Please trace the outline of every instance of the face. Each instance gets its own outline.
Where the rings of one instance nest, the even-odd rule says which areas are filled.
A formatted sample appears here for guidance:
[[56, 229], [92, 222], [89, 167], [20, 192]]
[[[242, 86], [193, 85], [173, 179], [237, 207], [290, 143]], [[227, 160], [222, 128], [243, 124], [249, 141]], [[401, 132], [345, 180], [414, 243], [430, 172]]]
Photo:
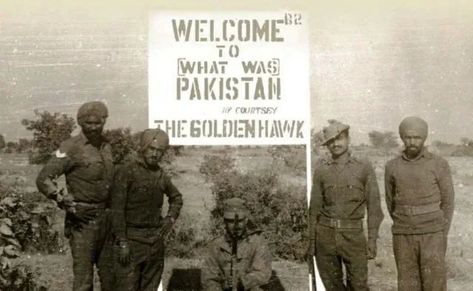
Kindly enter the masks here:
[[90, 115], [81, 119], [80, 125], [85, 136], [89, 138], [96, 138], [101, 136], [105, 123], [105, 118], [100, 117], [95, 115]]
[[425, 138], [418, 133], [414, 131], [410, 130], [406, 130], [401, 136], [401, 138], [405, 146], [405, 152], [407, 156], [413, 158], [413, 157], [417, 157], [421, 152], [424, 146]]
[[326, 145], [330, 152], [332, 156], [332, 157], [336, 158], [342, 155], [346, 152], [348, 151], [349, 145], [349, 137], [347, 133], [348, 132], [343, 132], [334, 139], [330, 141]]
[[153, 144], [150, 144], [143, 153], [143, 155], [145, 162], [148, 166], [154, 167], [158, 166], [159, 163], [164, 155], [164, 150]]
[[247, 218], [245, 217], [237, 220], [233, 219], [224, 219], [225, 225], [226, 230], [228, 234], [235, 238], [239, 238], [243, 236], [246, 231], [247, 225]]

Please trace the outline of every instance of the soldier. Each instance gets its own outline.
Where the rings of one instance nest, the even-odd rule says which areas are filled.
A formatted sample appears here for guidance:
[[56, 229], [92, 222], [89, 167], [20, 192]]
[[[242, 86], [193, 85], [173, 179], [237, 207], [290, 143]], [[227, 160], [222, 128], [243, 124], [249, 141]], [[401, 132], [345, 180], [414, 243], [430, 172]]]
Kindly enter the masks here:
[[387, 208], [392, 219], [393, 246], [398, 274], [398, 290], [420, 291], [425, 290], [433, 291], [446, 290], [446, 279], [445, 256], [447, 237], [452, 218], [454, 205], [454, 192], [449, 165], [446, 160], [427, 151], [424, 147], [428, 132], [428, 126], [425, 121], [417, 117], [406, 117], [399, 126], [399, 134], [405, 146], [403, 153], [386, 164], [385, 173], [386, 200]]
[[[139, 154], [117, 168], [112, 189], [112, 229], [115, 239], [114, 252], [117, 263], [115, 264], [116, 286], [111, 290], [157, 290], [160, 282], [164, 264], [164, 240], [170, 231], [179, 215], [183, 203], [181, 194], [158, 164], [169, 147], [169, 137], [165, 132], [159, 129], [147, 129], [141, 134]], [[163, 219], [161, 215], [164, 195], [168, 195], [168, 202], [169, 206], [167, 214]]]
[[[376, 257], [376, 243], [380, 224], [383, 219], [383, 215], [380, 204], [379, 190], [374, 170], [368, 161], [358, 159], [350, 155], [349, 148], [349, 126], [341, 123], [334, 123], [323, 129], [324, 142], [331, 154], [331, 158], [320, 162], [314, 172], [309, 212], [310, 230], [310, 244], [309, 251], [310, 259], [315, 254], [318, 268], [323, 282], [327, 291], [354, 290], [369, 290], [367, 280], [367, 259], [372, 259]], [[365, 209], [367, 210], [368, 244], [363, 231], [363, 219], [365, 215]], [[346, 266], [346, 287], [343, 282], [342, 264]]]
[[211, 243], [202, 271], [202, 280], [203, 290], [209, 291], [236, 290], [253, 290], [251, 291], [263, 290], [263, 286], [268, 284], [272, 273], [271, 264], [271, 254], [268, 246], [265, 240], [257, 233], [247, 233], [247, 226], [249, 212], [245, 205], [243, 200], [238, 198], [232, 198], [224, 201], [224, 220], [226, 233]]
[[[109, 188], [111, 184], [113, 175], [113, 165], [111, 148], [102, 135], [103, 128], [108, 114], [106, 106], [100, 102], [87, 102], [80, 107], [77, 114], [77, 120], [82, 130], [80, 134], [63, 142], [38, 175], [36, 183], [39, 190], [49, 198], [56, 201], [59, 207], [66, 211], [65, 226], [65, 234], [69, 239], [73, 262], [73, 290], [93, 290], [93, 284], [94, 264], [98, 264], [99, 259], [109, 226], [108, 211], [106, 211], [109, 201]], [[67, 186], [67, 194], [63, 189], [59, 189], [55, 180], [64, 173]]]

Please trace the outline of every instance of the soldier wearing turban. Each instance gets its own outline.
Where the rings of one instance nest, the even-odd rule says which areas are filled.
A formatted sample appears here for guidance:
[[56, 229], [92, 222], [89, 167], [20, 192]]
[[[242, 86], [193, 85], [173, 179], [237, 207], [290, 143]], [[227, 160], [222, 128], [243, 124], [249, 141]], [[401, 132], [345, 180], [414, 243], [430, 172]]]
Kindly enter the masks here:
[[[103, 128], [108, 114], [107, 107], [101, 102], [96, 101], [85, 103], [78, 109], [77, 120], [82, 130], [80, 134], [63, 142], [40, 172], [37, 178], [37, 186], [40, 191], [49, 198], [57, 202], [58, 206], [66, 211], [65, 226], [65, 234], [69, 239], [73, 261], [73, 290], [92, 290], [93, 286], [94, 265], [100, 265], [100, 257], [109, 227], [108, 210], [110, 188], [113, 176], [113, 162], [111, 148], [102, 135]], [[65, 175], [67, 191], [58, 187], [56, 180], [60, 175]], [[99, 268], [99, 272], [101, 279], [103, 270]]]
[[429, 152], [424, 146], [428, 133], [428, 125], [421, 117], [406, 117], [399, 125], [399, 134], [405, 146], [403, 153], [386, 164], [385, 171], [385, 191], [387, 208], [392, 219], [393, 246], [398, 275], [398, 291], [417, 291], [426, 290], [433, 291], [446, 291], [446, 276], [445, 257], [447, 238], [452, 219], [454, 206], [454, 192], [450, 167], [446, 160]]
[[[169, 145], [169, 137], [165, 132], [159, 129], [147, 129], [140, 136], [138, 155], [117, 168], [112, 189], [112, 231], [114, 239], [113, 251], [115, 260], [115, 287], [111, 290], [157, 290], [160, 282], [164, 264], [164, 242], [178, 217], [183, 204], [182, 195], [159, 164]], [[167, 195], [169, 207], [166, 215], [162, 217], [163, 197]]]

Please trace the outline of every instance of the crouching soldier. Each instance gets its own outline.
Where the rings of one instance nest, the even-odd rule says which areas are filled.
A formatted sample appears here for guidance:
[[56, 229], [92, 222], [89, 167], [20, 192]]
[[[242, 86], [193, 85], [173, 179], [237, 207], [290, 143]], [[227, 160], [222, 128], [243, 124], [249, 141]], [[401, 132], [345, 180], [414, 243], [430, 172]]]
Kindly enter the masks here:
[[[113, 247], [116, 260], [115, 268], [116, 286], [112, 290], [157, 290], [160, 282], [164, 264], [164, 242], [165, 238], [172, 228], [175, 221], [179, 215], [183, 203], [181, 194], [161, 168], [159, 163], [169, 146], [169, 139], [167, 134], [159, 129], [146, 129], [141, 136], [139, 153], [117, 169], [112, 189], [112, 231], [115, 238]], [[161, 215], [164, 195], [168, 195], [168, 202], [169, 206], [167, 214], [163, 219]]]
[[[36, 183], [39, 190], [49, 198], [56, 201], [59, 207], [66, 211], [65, 234], [69, 239], [73, 262], [73, 290], [93, 290], [93, 284], [94, 264], [99, 264], [99, 260], [109, 227], [108, 211], [106, 211], [109, 201], [109, 189], [113, 176], [113, 165], [111, 147], [105, 140], [102, 134], [103, 129], [108, 113], [106, 106], [100, 102], [87, 102], [80, 107], [77, 114], [77, 120], [82, 130], [80, 134], [63, 142], [38, 175]], [[56, 185], [56, 179], [64, 173], [67, 186], [67, 193]], [[99, 269], [100, 278], [105, 277]]]
[[209, 247], [208, 254], [202, 270], [202, 280], [203, 290], [209, 291], [234, 290], [265, 290], [261, 287], [268, 284], [272, 273], [271, 262], [271, 254], [268, 246], [266, 242], [261, 236], [256, 233], [247, 233], [247, 226], [249, 211], [245, 206], [243, 200], [238, 198], [234, 198], [224, 201], [224, 219], [226, 234], [218, 238]]

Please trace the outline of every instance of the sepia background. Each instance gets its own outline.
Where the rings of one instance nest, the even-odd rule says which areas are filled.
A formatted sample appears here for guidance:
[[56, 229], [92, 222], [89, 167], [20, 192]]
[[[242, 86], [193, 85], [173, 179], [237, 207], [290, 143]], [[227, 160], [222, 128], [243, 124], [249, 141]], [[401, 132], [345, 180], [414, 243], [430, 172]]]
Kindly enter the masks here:
[[[27, 149], [33, 134], [22, 123], [23, 119], [34, 120], [38, 117], [33, 110], [64, 113], [73, 118], [79, 105], [87, 100], [104, 100], [111, 111], [106, 129], [127, 128], [134, 134], [147, 126], [147, 12], [151, 9], [185, 9], [304, 10], [310, 13], [312, 125], [315, 134], [332, 119], [350, 124], [354, 154], [368, 157], [375, 166], [381, 189], [385, 162], [401, 150], [396, 127], [405, 115], [419, 115], [430, 123], [428, 142], [432, 151], [448, 158], [453, 171], [456, 194], [456, 206], [447, 255], [449, 290], [466, 290], [473, 278], [469, 270], [473, 262], [473, 247], [470, 242], [473, 232], [471, 225], [473, 205], [469, 196], [473, 189], [473, 126], [469, 123], [473, 105], [473, 86], [470, 81], [473, 76], [473, 5], [466, 1], [313, 1], [219, 1], [124, 1], [25, 1], [3, 1], [0, 5], [0, 132], [6, 143], [0, 155], [1, 192], [36, 193], [33, 180], [39, 168], [29, 165]], [[49, 250], [45, 247], [39, 256], [35, 250], [23, 252], [19, 258], [40, 268], [46, 281], [54, 282], [56, 290], [67, 289], [71, 278], [69, 256], [61, 254], [65, 249]], [[370, 285], [373, 290], [395, 290], [396, 278], [390, 231], [391, 220], [387, 216], [382, 224], [378, 259], [370, 263]], [[270, 165], [277, 158], [286, 169], [305, 167], [303, 151], [287, 156], [275, 155], [266, 149], [227, 150], [243, 164], [242, 169], [250, 169], [257, 165]], [[190, 149], [185, 159], [177, 157], [178, 171], [184, 172], [177, 184], [183, 185], [182, 192], [211, 194], [209, 186], [198, 172], [205, 151]], [[288, 269], [287, 290], [305, 290], [299, 283], [291, 287], [291, 276], [303, 278], [304, 274], [303, 264], [283, 261], [276, 264], [281, 269]], [[191, 217], [202, 217], [200, 212], [209, 210], [210, 199], [188, 200], [184, 210]], [[40, 222], [46, 212], [56, 218], [55, 228], [61, 231], [61, 219], [53, 209], [44, 209], [32, 217]], [[313, 160], [325, 152], [322, 148], [315, 146]], [[206, 225], [205, 220], [199, 220], [199, 228]], [[300, 186], [305, 183], [296, 177], [296, 184]], [[286, 161], [294, 162], [287, 167]]]

